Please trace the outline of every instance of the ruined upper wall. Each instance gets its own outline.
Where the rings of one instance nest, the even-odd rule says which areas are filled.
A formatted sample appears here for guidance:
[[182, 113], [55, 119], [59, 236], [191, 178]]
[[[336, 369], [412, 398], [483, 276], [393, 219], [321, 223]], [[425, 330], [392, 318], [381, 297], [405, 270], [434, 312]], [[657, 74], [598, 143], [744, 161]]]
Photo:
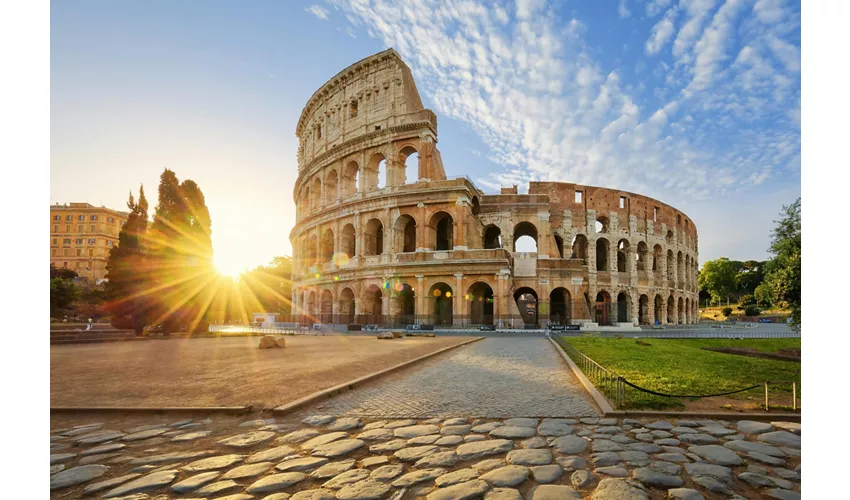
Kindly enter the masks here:
[[392, 126], [418, 121], [430, 121], [436, 130], [436, 116], [429, 110], [425, 110], [409, 68], [392, 48], [353, 64], [332, 78], [316, 91], [303, 109], [296, 128], [296, 134], [299, 138], [298, 163], [300, 169], [322, 154], [343, 143], [364, 135]]

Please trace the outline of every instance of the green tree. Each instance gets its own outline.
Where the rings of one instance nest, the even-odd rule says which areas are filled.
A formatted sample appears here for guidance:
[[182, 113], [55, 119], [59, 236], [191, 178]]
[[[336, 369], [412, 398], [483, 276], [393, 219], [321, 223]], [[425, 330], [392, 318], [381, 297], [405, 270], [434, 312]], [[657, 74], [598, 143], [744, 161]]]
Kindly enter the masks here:
[[74, 271], [70, 269], [62, 267], [63, 268], [58, 268], [52, 265], [50, 267], [50, 278], [52, 279], [57, 278], [68, 279], [72, 280], [78, 277], [78, 274]]
[[801, 283], [802, 279], [801, 266], [801, 199], [798, 198], [795, 202], [782, 208], [781, 218], [772, 232], [772, 241], [769, 252], [775, 257], [769, 263], [764, 282], [774, 304], [786, 304], [792, 310], [791, 323], [792, 327], [799, 331], [801, 326]]
[[728, 258], [723, 257], [712, 261], [706, 261], [698, 276], [698, 282], [700, 290], [703, 290], [710, 294], [713, 302], [719, 303], [737, 290], [736, 279], [737, 274], [736, 267]]
[[140, 186], [138, 203], [135, 201], [131, 192], [127, 205], [130, 212], [128, 219], [120, 231], [118, 246], [111, 250], [107, 263], [107, 279], [104, 296], [107, 302], [106, 309], [112, 317], [112, 324], [119, 328], [132, 328], [137, 335], [141, 335], [150, 318], [150, 309], [154, 291], [150, 288], [148, 267], [146, 263], [145, 248], [145, 239], [148, 223], [148, 203], [145, 197], [143, 186]]
[[79, 291], [72, 279], [67, 279], [59, 277], [50, 278], [50, 317], [58, 318], [69, 311], [79, 296]]
[[764, 271], [765, 263], [752, 260], [742, 262], [742, 267], [736, 276], [736, 283], [738, 291], [745, 294], [754, 294], [756, 289], [762, 282], [764, 278]]

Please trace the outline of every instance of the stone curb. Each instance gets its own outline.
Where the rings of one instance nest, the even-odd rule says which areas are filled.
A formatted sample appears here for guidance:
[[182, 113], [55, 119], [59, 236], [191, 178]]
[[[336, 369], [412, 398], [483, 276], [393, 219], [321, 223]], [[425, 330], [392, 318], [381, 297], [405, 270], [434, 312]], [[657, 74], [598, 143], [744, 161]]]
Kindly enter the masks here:
[[585, 390], [592, 398], [603, 414], [606, 416], [615, 411], [607, 400], [596, 388], [563, 350], [559, 344], [554, 339], [548, 338], [554, 347], [581, 383]]
[[327, 389], [321, 390], [297, 400], [272, 409], [273, 415], [284, 415], [295, 411], [316, 402], [352, 389], [366, 382], [371, 381], [382, 376], [435, 356], [452, 349], [460, 347], [485, 339], [485, 337], [478, 337], [456, 344], [402, 363], [391, 367], [350, 381]]
[[253, 406], [211, 407], [70, 407], [62, 406], [60, 407], [51, 407], [49, 412], [54, 413], [98, 412], [102, 412], [113, 413], [117, 412], [140, 413], [170, 413], [191, 412], [214, 413], [227, 413], [236, 414], [249, 413], [253, 411]]

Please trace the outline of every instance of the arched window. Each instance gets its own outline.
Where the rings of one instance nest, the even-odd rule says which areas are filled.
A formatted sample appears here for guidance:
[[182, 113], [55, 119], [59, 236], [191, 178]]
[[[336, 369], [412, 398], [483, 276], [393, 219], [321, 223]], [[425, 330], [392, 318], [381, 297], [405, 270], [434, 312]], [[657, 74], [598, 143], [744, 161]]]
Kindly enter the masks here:
[[499, 227], [495, 225], [490, 225], [485, 228], [483, 239], [483, 248], [488, 249], [495, 249], [502, 248], [502, 244], [501, 231]]
[[312, 196], [312, 210], [315, 211], [321, 206], [322, 202], [322, 184], [321, 179], [317, 178], [313, 181]]
[[601, 291], [596, 294], [595, 310], [595, 322], [600, 325], [613, 325], [614, 319], [613, 318], [615, 311], [612, 311], [612, 303], [610, 295], [605, 291]]
[[419, 175], [419, 155], [415, 148], [411, 146], [405, 146], [399, 153], [399, 165], [402, 166], [398, 174], [397, 184], [411, 184], [417, 182]]
[[353, 225], [349, 223], [343, 227], [341, 235], [341, 247], [339, 251], [340, 256], [338, 261], [338, 265], [343, 265], [348, 262], [346, 261], [356, 255], [356, 231]]
[[620, 293], [617, 297], [617, 322], [630, 322], [630, 297], [625, 293]]
[[628, 241], [623, 239], [618, 242], [617, 261], [617, 272], [627, 272], [629, 271], [627, 258], [630, 251], [630, 245]]
[[412, 216], [404, 214], [398, 217], [394, 225], [395, 237], [394, 251], [398, 253], [401, 252], [415, 252], [416, 248], [416, 221]]
[[572, 253], [571, 258], [576, 259], [581, 259], [582, 263], [586, 265], [587, 261], [588, 251], [588, 240], [583, 234], [579, 234], [574, 237], [572, 244]]
[[321, 292], [320, 301], [320, 306], [319, 323], [333, 323], [333, 296], [331, 290], [325, 290]]
[[668, 230], [666, 237], [666, 240], [667, 244], [672, 245], [674, 242], [674, 235], [672, 231], [673, 230]]
[[560, 287], [553, 290], [550, 294], [550, 315], [549, 320], [554, 324], [569, 324], [571, 317], [572, 302], [570, 293], [566, 288]]
[[536, 226], [530, 222], [524, 221], [517, 224], [514, 228], [514, 232], [513, 237], [514, 245], [513, 252], [538, 252], [538, 232]]
[[313, 210], [312, 200], [310, 188], [311, 187], [307, 186], [302, 190], [302, 216], [310, 214]]
[[606, 216], [601, 216], [596, 219], [595, 225], [595, 229], [597, 233], [609, 233], [609, 220]]
[[596, 263], [597, 271], [610, 271], [608, 260], [609, 248], [609, 243], [607, 239], [603, 238], [598, 238], [596, 244]]
[[367, 164], [366, 173], [366, 191], [371, 191], [386, 187], [386, 160], [383, 154], [377, 153], [371, 156]]
[[392, 313], [395, 317], [391, 323], [405, 325], [415, 323], [415, 317], [416, 313], [415, 306], [415, 291], [409, 284], [403, 283], [398, 283], [394, 288], [395, 293]]
[[638, 319], [638, 323], [642, 325], [649, 325], [649, 313], [650, 309], [649, 298], [647, 295], [641, 295], [639, 298]]
[[334, 232], [329, 228], [324, 231], [322, 236], [321, 245], [321, 262], [330, 262], [333, 260], [334, 248]]
[[358, 164], [354, 161], [349, 161], [345, 167], [342, 177], [342, 183], [343, 198], [347, 198], [356, 194], [359, 190], [359, 176], [360, 176]]
[[636, 266], [638, 271], [647, 271], [648, 249], [648, 245], [642, 241], [638, 243], [636, 258], [637, 259]]
[[382, 301], [383, 295], [380, 287], [373, 284], [366, 288], [363, 293], [361, 301], [361, 317], [358, 319], [361, 324], [383, 324]]
[[344, 324], [349, 324], [354, 323], [355, 303], [355, 299], [354, 292], [349, 288], [344, 288], [340, 293], [339, 301], [338, 316], [336, 322]]
[[471, 325], [492, 325], [494, 317], [494, 294], [492, 288], [486, 283], [482, 282], [478, 282], [469, 287], [468, 292], [465, 298], [469, 301], [470, 313]]
[[[653, 249], [653, 253], [652, 270], [653, 272], [657, 272], [662, 271], [661, 265], [661, 261], [663, 256], [663, 251], [660, 245], [656, 244]], [[655, 318], [658, 318], [657, 314]]]
[[364, 235], [364, 254], [368, 256], [371, 255], [381, 255], [383, 252], [383, 241], [384, 237], [383, 232], [383, 226], [380, 220], [376, 219], [372, 219], [367, 223]]
[[337, 171], [333, 168], [328, 174], [326, 178], [324, 189], [325, 193], [325, 203], [330, 204], [334, 203], [337, 199], [338, 179], [338, 175]]
[[454, 248], [453, 243], [453, 218], [449, 213], [440, 211], [431, 216], [428, 229], [430, 234], [430, 243], [435, 250], [440, 251], [450, 250]]
[[433, 301], [432, 320], [434, 325], [451, 325], [453, 321], [453, 292], [451, 287], [445, 283], [440, 282], [432, 285], [429, 291], [429, 299]]
[[556, 234], [555, 233], [554, 237], [559, 258], [564, 258], [564, 243], [563, 239], [560, 235]]
[[668, 284], [671, 288], [675, 286], [674, 281], [675, 280], [674, 269], [675, 257], [672, 250], [668, 250], [667, 255], [667, 274]]
[[310, 266], [315, 266], [318, 262], [318, 238], [315, 233], [309, 237], [308, 256], [308, 262]]

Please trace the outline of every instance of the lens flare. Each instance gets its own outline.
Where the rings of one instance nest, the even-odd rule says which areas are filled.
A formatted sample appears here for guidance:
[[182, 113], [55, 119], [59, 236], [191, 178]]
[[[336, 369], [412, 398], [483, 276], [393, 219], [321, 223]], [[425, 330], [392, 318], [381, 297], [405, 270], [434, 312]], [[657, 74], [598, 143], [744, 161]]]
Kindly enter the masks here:
[[344, 267], [350, 263], [350, 257], [346, 253], [342, 252], [343, 253], [335, 253], [332, 259], [334, 263], [337, 267]]

